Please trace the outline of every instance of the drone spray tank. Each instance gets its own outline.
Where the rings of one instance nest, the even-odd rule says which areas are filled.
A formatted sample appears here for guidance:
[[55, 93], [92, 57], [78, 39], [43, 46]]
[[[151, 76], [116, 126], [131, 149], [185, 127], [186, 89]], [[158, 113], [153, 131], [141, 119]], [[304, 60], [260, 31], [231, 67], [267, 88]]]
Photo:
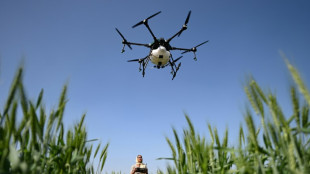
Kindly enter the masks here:
[[151, 62], [156, 65], [157, 68], [160, 68], [167, 64], [170, 58], [170, 52], [166, 50], [167, 49], [163, 46], [160, 46], [156, 49], [152, 50], [150, 57]]

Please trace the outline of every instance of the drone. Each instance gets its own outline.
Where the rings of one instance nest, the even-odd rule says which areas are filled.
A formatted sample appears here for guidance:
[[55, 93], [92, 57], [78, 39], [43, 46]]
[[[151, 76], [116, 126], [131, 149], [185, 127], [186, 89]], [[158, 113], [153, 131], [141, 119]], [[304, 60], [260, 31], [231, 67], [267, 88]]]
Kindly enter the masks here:
[[145, 44], [130, 42], [128, 42], [119, 30], [115, 28], [118, 34], [122, 37], [123, 41], [122, 40], [123, 47], [121, 53], [125, 52], [125, 46], [132, 50], [131, 45], [142, 46], [149, 48], [150, 50], [148, 55], [142, 58], [136, 59], [128, 60], [128, 62], [139, 62], [139, 71], [142, 72], [142, 76], [144, 77], [146, 68], [150, 60], [154, 65], [154, 67], [158, 69], [163, 68], [170, 66], [171, 68], [172, 80], [174, 79], [181, 65], [181, 62], [178, 63], [178, 65], [176, 64], [183, 56], [173, 59], [171, 51], [176, 50], [184, 51], [180, 54], [188, 53], [189, 52], [193, 52], [194, 56], [194, 60], [197, 61], [196, 55], [197, 47], [198, 47], [208, 42], [208, 40], [199, 44], [192, 48], [180, 48], [174, 47], [170, 45], [171, 40], [178, 36], [178, 37], [187, 29], [187, 25], [191, 14], [190, 10], [187, 16], [185, 22], [180, 30], [170, 38], [166, 40], [163, 38], [157, 38], [153, 33], [148, 23], [149, 19], [150, 19], [161, 13], [161, 10], [145, 19], [132, 26], [134, 28], [141, 25], [144, 24], [152, 36], [154, 41], [149, 44]]

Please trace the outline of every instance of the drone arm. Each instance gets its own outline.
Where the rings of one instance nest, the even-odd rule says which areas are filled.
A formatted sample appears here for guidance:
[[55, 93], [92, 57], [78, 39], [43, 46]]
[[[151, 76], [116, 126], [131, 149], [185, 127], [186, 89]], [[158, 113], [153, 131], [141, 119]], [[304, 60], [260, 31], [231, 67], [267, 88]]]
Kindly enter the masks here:
[[144, 77], [145, 74], [145, 70], [147, 66], [150, 59], [147, 59], [147, 58], [143, 60], [143, 65], [142, 76]]
[[147, 28], [151, 34], [155, 42], [157, 41], [156, 37], [155, 36], [151, 30], [148, 24], [148, 20], [152, 18], [162, 12], [160, 11], [156, 13], [147, 18], [142, 21], [141, 21], [133, 26], [131, 27], [134, 28], [140, 25], [144, 24]]
[[194, 60], [197, 61], [196, 55], [196, 51], [197, 51], [196, 47], [190, 48], [191, 49], [183, 48], [178, 48], [172, 47], [172, 50], [182, 50], [184, 51], [180, 54], [183, 54], [189, 52], [193, 52], [194, 56]]
[[180, 48], [172, 47], [171, 50], [181, 50], [185, 51], [181, 53], [183, 54], [186, 53], [191, 51], [191, 52], [195, 53], [197, 51], [197, 47], [198, 47], [208, 42], [208, 40], [204, 42], [203, 42], [192, 48], [188, 49], [184, 48]]
[[191, 11], [189, 11], [189, 12], [185, 21], [185, 22], [179, 32], [178, 32], [166, 41], [169, 43], [174, 37], [179, 36], [181, 35], [183, 31], [187, 29], [187, 24], [188, 24], [191, 13]]
[[189, 52], [187, 51], [193, 51], [193, 49], [191, 47], [190, 49], [186, 48], [180, 48], [172, 47], [171, 50], [181, 50]]
[[131, 45], [144, 46], [150, 48], [150, 45], [148, 44], [135, 43], [131, 42], [127, 42], [125, 43]]
[[173, 77], [172, 76], [172, 80], [175, 78], [178, 71], [181, 65], [181, 63], [178, 64], [178, 66], [176, 66], [175, 62], [177, 62], [172, 59], [172, 60], [173, 61], [169, 60], [169, 63], [171, 67], [171, 73]]
[[147, 27], [147, 28], [151, 34], [155, 42], [156, 40], [157, 42], [157, 39], [150, 28], [147, 21], [143, 24]]
[[186, 27], [183, 26], [177, 33], [167, 40], [168, 43], [174, 38], [179, 35], [185, 30], [186, 30]]

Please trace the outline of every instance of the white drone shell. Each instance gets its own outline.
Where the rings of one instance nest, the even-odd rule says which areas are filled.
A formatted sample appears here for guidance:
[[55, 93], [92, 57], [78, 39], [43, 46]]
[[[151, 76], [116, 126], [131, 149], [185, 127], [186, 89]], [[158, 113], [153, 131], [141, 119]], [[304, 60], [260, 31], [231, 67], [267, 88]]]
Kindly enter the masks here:
[[152, 50], [150, 57], [151, 62], [156, 65], [159, 66], [163, 66], [167, 64], [170, 58], [170, 54], [171, 55], [169, 51], [167, 51], [165, 47], [161, 46], [160, 46], [156, 49]]

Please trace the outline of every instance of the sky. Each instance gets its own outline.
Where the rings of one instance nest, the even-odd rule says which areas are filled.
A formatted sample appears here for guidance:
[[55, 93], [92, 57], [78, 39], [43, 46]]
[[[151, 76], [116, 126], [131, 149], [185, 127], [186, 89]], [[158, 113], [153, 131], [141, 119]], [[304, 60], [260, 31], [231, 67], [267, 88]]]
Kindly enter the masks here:
[[[23, 62], [25, 69], [24, 80], [27, 96], [34, 101], [43, 87], [44, 91], [44, 103], [47, 108], [55, 108], [63, 86], [68, 83], [68, 101], [64, 117], [65, 129], [70, 129], [86, 113], [85, 123], [89, 139], [98, 138], [102, 144], [109, 142], [108, 157], [103, 172], [119, 171], [129, 173], [130, 168], [135, 162], [135, 157], [139, 154], [143, 155], [144, 161], [148, 166], [150, 173], [156, 173], [156, 169], [165, 169], [167, 161], [155, 160], [160, 157], [170, 157], [171, 153], [165, 137], [173, 138], [172, 127], [176, 128], [180, 135], [186, 126], [185, 114], [189, 115], [197, 131], [208, 138], [207, 123], [218, 129], [219, 135], [223, 135], [226, 127], [229, 131], [229, 143], [232, 147], [238, 139], [238, 130], [243, 121], [247, 99], [243, 89], [247, 77], [253, 76], [262, 87], [275, 93], [284, 109], [290, 115], [289, 89], [293, 81], [279, 52], [282, 51], [299, 71], [307, 86], [310, 82], [309, 66], [310, 62], [310, 22], [310, 2], [306, 0], [293, 1], [289, 0], [262, 0], [258, 1], [240, 0], [228, 0], [166, 1], [160, 0], [156, 1], [134, 0], [130, 1], [110, 0], [67, 0], [41, 1], [37, 0], [19, 1], [1, 0], [0, 5], [0, 107], [4, 106], [11, 82], [19, 65]], [[152, 37], [144, 25], [132, 29], [133, 25], [159, 11], [163, 12], [149, 20], [149, 24], [156, 37], [170, 38], [181, 28], [190, 9], [192, 11], [187, 30], [171, 41], [171, 46], [189, 48], [209, 39], [208, 43], [198, 48], [197, 55], [198, 61], [193, 61], [193, 53], [188, 53], [181, 59], [182, 65], [175, 79], [171, 80], [170, 68], [156, 69], [148, 65], [144, 79], [138, 69], [138, 63], [128, 63], [127, 60], [145, 57], [149, 52], [148, 48], [133, 46], [133, 50], [127, 49], [121, 54], [122, 40], [115, 30], [116, 26], [129, 42], [152, 43]], [[181, 51], [172, 51], [174, 58], [181, 55]]]

